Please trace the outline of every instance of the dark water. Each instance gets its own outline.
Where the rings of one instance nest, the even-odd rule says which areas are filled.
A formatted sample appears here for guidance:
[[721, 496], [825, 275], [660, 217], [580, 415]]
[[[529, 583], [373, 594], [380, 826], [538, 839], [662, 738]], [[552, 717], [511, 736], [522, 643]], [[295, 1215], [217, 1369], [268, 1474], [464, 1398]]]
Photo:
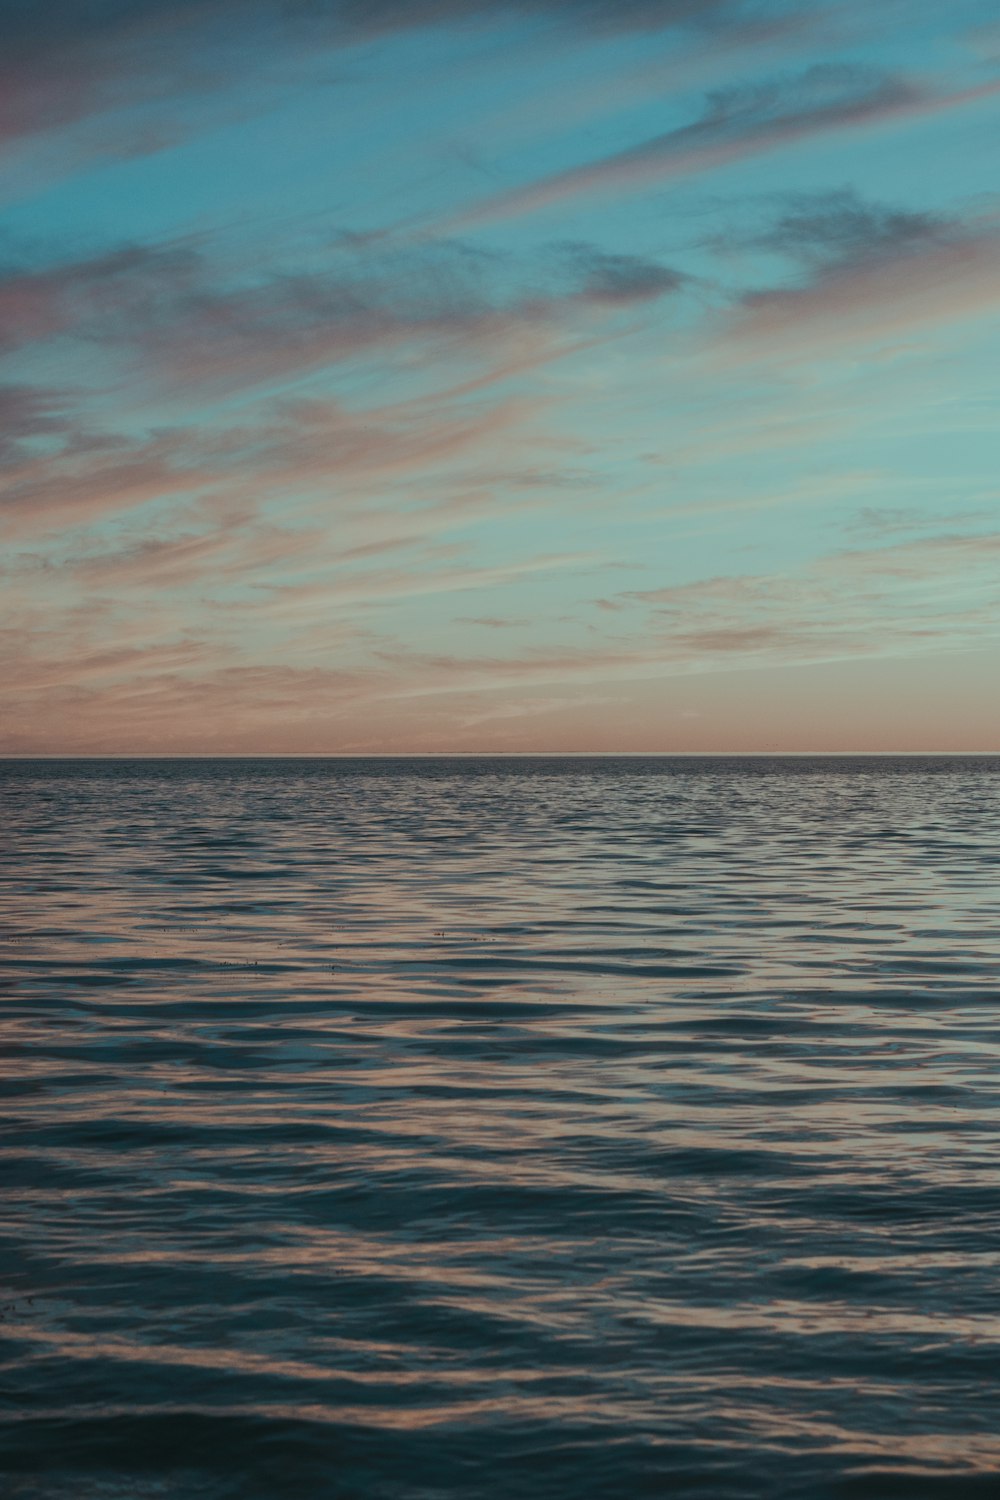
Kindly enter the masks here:
[[945, 760], [8, 763], [0, 767], [5, 829], [0, 897], [0, 1182], [4, 1495], [23, 1500], [282, 1500], [519, 1500], [657, 1496], [683, 1500], [953, 1500], [1000, 1495], [1000, 759]]

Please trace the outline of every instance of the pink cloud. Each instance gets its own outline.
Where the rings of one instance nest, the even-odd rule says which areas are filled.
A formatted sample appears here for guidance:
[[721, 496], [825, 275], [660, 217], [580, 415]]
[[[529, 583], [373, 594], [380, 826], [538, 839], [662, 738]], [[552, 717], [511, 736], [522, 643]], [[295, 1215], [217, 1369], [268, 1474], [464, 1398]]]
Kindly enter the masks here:
[[353, 415], [332, 401], [292, 401], [266, 406], [254, 425], [168, 431], [129, 443], [112, 435], [65, 426], [62, 447], [51, 453], [15, 446], [0, 474], [0, 533], [23, 536], [90, 524], [161, 498], [186, 499], [214, 495], [218, 504], [227, 496], [241, 504], [327, 488], [327, 511], [332, 499], [389, 476], [423, 478], [472, 451], [486, 450], [516, 427], [526, 432], [544, 404], [526, 399], [456, 404], [417, 401]]
[[818, 351], [878, 340], [912, 329], [972, 318], [1000, 307], [1000, 234], [993, 231], [962, 233], [951, 239], [918, 244], [889, 255], [854, 258], [818, 268], [803, 285], [756, 292], [744, 296], [719, 337], [718, 347], [735, 360], [767, 351], [803, 352], [814, 358]]
[[696, 121], [622, 151], [549, 176], [521, 188], [496, 195], [455, 215], [446, 223], [449, 229], [532, 213], [577, 196], [628, 190], [650, 183], [691, 177], [831, 131], [871, 127], [949, 110], [995, 96], [1000, 89], [997, 81], [941, 95], [911, 80], [877, 77], [847, 67], [817, 67], [795, 80], [725, 91], [712, 95], [702, 116]]
[[62, 527], [83, 525], [165, 496], [191, 495], [219, 478], [208, 469], [179, 463], [163, 440], [153, 440], [121, 455], [103, 453], [80, 459], [62, 456], [23, 461], [0, 479], [0, 530], [9, 535], [26, 535]]

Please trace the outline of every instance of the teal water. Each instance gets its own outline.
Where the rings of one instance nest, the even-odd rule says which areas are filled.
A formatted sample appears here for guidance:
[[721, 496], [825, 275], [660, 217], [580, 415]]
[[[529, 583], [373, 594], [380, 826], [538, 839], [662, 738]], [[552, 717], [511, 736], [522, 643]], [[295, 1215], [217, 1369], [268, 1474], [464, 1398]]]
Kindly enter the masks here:
[[728, 760], [712, 759], [3, 762], [0, 972], [0, 1471], [15, 1500], [342, 1500], [631, 1500], [963, 1500], [1000, 1494], [1000, 1310], [1000, 758]]

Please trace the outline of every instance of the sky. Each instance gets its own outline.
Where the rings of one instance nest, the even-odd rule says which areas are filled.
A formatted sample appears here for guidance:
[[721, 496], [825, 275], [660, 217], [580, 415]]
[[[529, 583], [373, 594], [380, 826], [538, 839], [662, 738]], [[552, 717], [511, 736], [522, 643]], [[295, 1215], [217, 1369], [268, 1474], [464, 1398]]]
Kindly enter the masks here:
[[1000, 19], [987, 0], [306, 0], [0, 0], [0, 754], [74, 754], [1000, 751]]

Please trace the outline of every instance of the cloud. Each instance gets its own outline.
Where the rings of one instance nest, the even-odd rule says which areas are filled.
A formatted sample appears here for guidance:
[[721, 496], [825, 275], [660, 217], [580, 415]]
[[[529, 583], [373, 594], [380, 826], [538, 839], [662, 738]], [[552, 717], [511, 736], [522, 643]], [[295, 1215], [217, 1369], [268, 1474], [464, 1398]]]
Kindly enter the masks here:
[[740, 18], [744, 8], [731, 0], [343, 0], [333, 11], [342, 24], [362, 34], [386, 30], [400, 30], [435, 24], [507, 17], [552, 20], [568, 25], [603, 31], [660, 30], [674, 26], [703, 25], [715, 26]]
[[126, 448], [111, 437], [106, 448], [81, 457], [69, 446], [55, 457], [45, 456], [29, 459], [8, 468], [0, 478], [0, 530], [8, 535], [22, 535], [64, 526], [77, 526], [169, 495], [188, 495], [218, 481], [219, 476], [209, 468], [190, 463], [178, 455], [178, 440], [162, 436]]
[[275, 269], [249, 276], [223, 270], [194, 242], [145, 247], [133, 246], [40, 269], [10, 268], [0, 276], [0, 352], [67, 337], [122, 359], [136, 374], [171, 386], [227, 392], [359, 359], [380, 358], [420, 343], [442, 358], [479, 357], [497, 363], [501, 375], [511, 362], [545, 360], [560, 352], [542, 333], [554, 334], [678, 292], [687, 278], [657, 261], [577, 242], [521, 260], [483, 255], [456, 241], [406, 248], [358, 248], [347, 238], [329, 251], [332, 264], [321, 270]]
[[646, 140], [637, 145], [494, 196], [452, 217], [450, 228], [531, 213], [584, 194], [619, 191], [651, 183], [693, 176], [827, 132], [874, 125], [954, 108], [997, 94], [1000, 82], [992, 82], [950, 94], [939, 94], [919, 82], [847, 64], [813, 66], [797, 76], [715, 91], [708, 95], [701, 115], [692, 123]]
[[743, 293], [719, 334], [719, 345], [729, 356], [738, 358], [763, 352], [806, 351], [812, 358], [819, 350], [877, 340], [908, 330], [975, 316], [1000, 306], [1000, 231], [993, 224], [904, 211], [865, 202], [847, 191], [802, 201], [754, 242], [784, 252], [797, 260], [805, 272], [795, 284]]
[[[384, 684], [378, 670], [369, 666], [363, 671], [270, 664], [212, 664], [208, 656], [218, 656], [218, 645], [183, 641], [153, 649], [96, 654], [78, 681], [58, 651], [45, 656], [34, 647], [24, 652], [22, 640], [10, 633], [0, 641], [8, 667], [7, 712], [2, 740], [5, 753], [32, 753], [39, 744], [64, 744], [71, 753], [144, 753], [162, 751], [166, 744], [182, 753], [234, 747], [252, 751], [263, 745], [277, 752], [301, 750], [304, 735], [315, 734], [318, 744], [343, 734], [343, 713], [352, 705], [372, 701]], [[12, 679], [11, 663], [20, 668]]]
[[437, 402], [424, 399], [354, 414], [327, 400], [279, 401], [255, 424], [224, 430], [209, 440], [208, 448], [231, 475], [240, 493], [263, 497], [321, 485], [330, 494], [394, 476], [426, 480], [429, 474], [474, 450], [487, 449], [515, 428], [526, 430], [545, 404], [525, 397], [498, 401]]
[[[944, 535], [894, 546], [846, 550], [823, 557], [795, 572], [769, 574], [721, 576], [653, 589], [625, 591], [618, 600], [621, 634], [594, 649], [541, 646], [511, 657], [419, 653], [403, 649], [379, 653], [380, 659], [406, 668], [415, 694], [490, 690], [575, 681], [590, 683], [723, 670], [734, 663], [755, 668], [955, 649], [980, 643], [983, 627], [995, 620], [1000, 533]], [[650, 621], [639, 630], [633, 623], [636, 604], [651, 611]], [[634, 615], [627, 629], [623, 615], [630, 607]]]
[[186, 639], [141, 646], [120, 646], [78, 649], [64, 654], [40, 649], [37, 635], [27, 647], [14, 631], [4, 632], [7, 667], [5, 673], [5, 692], [17, 690], [33, 696], [45, 695], [58, 688], [85, 689], [93, 682], [136, 681], [149, 674], [192, 668], [204, 668], [210, 650], [204, 642]]
[[327, 538], [326, 530], [314, 527], [293, 530], [259, 522], [249, 511], [230, 516], [224, 526], [212, 531], [168, 537], [148, 537], [113, 551], [93, 553], [68, 561], [61, 570], [90, 589], [120, 591], [131, 589], [176, 589], [201, 580], [215, 585], [236, 580], [242, 584], [256, 582], [259, 573], [295, 559], [313, 558]]
[[679, 289], [685, 279], [671, 269], [637, 257], [607, 254], [584, 246], [569, 262], [569, 274], [552, 285], [531, 269], [501, 267], [494, 281], [487, 280], [478, 259], [460, 245], [444, 245], [379, 260], [369, 255], [358, 272], [276, 275], [250, 288], [203, 292], [133, 332], [145, 358], [180, 382], [234, 381], [242, 384], [388, 351], [416, 341], [434, 346], [439, 354], [485, 354], [491, 358], [542, 326], [556, 329], [590, 307], [598, 311], [657, 299]]
[[641, 256], [603, 251], [584, 243], [569, 242], [560, 248], [569, 267], [579, 279], [580, 285], [575, 295], [583, 300], [597, 304], [622, 305], [652, 301], [680, 290], [691, 278], [673, 268]]
[[859, 508], [848, 524], [848, 531], [865, 538], [898, 538], [932, 530], [941, 535], [942, 526], [965, 528], [963, 535], [968, 535], [969, 528], [981, 527], [996, 516], [995, 495], [988, 497], [991, 504], [962, 510], [951, 508], [946, 511], [932, 511], [914, 506], [866, 506]]
[[[90, 389], [54, 391], [22, 384], [0, 385], [0, 527], [9, 537], [92, 523], [165, 496], [180, 500], [238, 490], [248, 502], [323, 486], [338, 496], [379, 476], [421, 482], [462, 456], [480, 452], [515, 427], [527, 434], [550, 397], [491, 399], [487, 387], [580, 346], [581, 338], [613, 336], [619, 311], [672, 293], [682, 279], [658, 262], [579, 244], [548, 249], [527, 263], [480, 256], [459, 245], [433, 246], [417, 253], [335, 257], [330, 271], [260, 276], [249, 285], [228, 283], [201, 247], [191, 242], [152, 247], [130, 247], [33, 271], [23, 267], [0, 274], [0, 342], [9, 352], [36, 339], [47, 357], [113, 387], [127, 430], [116, 432], [93, 426]], [[238, 390], [391, 349], [404, 350], [403, 369], [413, 368], [413, 355], [460, 358], [460, 380], [442, 393], [352, 412], [331, 399], [269, 399], [245, 410], [240, 420], [209, 417], [203, 393]], [[484, 474], [481, 462], [468, 483], [524, 486], [580, 483], [580, 479], [525, 465], [512, 473], [508, 452], [497, 451]], [[194, 420], [141, 432], [144, 395], [165, 385], [195, 409]], [[469, 508], [470, 501], [442, 500], [452, 510]]]
[[426, 480], [441, 467], [491, 444], [517, 426], [526, 434], [544, 403], [514, 398], [504, 401], [412, 401], [353, 414], [329, 399], [265, 402], [246, 423], [169, 429], [132, 439], [74, 426], [67, 417], [59, 445], [41, 452], [20, 448], [0, 471], [0, 532], [10, 536], [25, 536], [89, 524], [168, 496], [180, 501], [209, 496], [254, 505], [270, 498], [312, 494], [311, 507], [329, 512], [346, 503], [347, 496], [390, 476]]
[[492, 629], [501, 629], [512, 628], [529, 623], [523, 618], [484, 616], [456, 617], [454, 624], [474, 625]]
[[64, 430], [66, 424], [63, 410], [66, 398], [63, 394], [28, 385], [0, 384], [0, 475], [4, 467], [18, 464], [23, 458], [26, 441]]
[[[828, 565], [839, 573], [850, 573], [856, 576], [876, 576], [926, 582], [938, 577], [957, 578], [981, 568], [994, 570], [1000, 550], [1000, 532], [952, 532], [939, 534], [882, 547], [846, 549], [832, 556]], [[992, 581], [1000, 591], [1000, 576]]]
[[[147, 107], [182, 95], [207, 97], [220, 92], [233, 78], [259, 75], [381, 35], [440, 25], [512, 20], [552, 22], [579, 32], [615, 32], [686, 27], [760, 26], [737, 0], [315, 0], [100, 0], [94, 5], [75, 0], [5, 0], [2, 10], [3, 54], [0, 64], [0, 142], [51, 130], [132, 105]], [[152, 122], [138, 139], [115, 133], [121, 152], [159, 148], [162, 128]]]
[[41, 7], [32, 0], [5, 0], [2, 11], [3, 52], [0, 73], [0, 142], [69, 124], [120, 105], [173, 93], [200, 78], [207, 85], [211, 70], [199, 64], [191, 29], [197, 23], [208, 23], [219, 10], [216, 0], [98, 0], [98, 4], [82, 5], [76, 0], [53, 0]]
[[651, 608], [667, 655], [698, 659], [737, 654], [802, 661], [832, 659], [838, 656], [903, 654], [932, 644], [943, 650], [975, 645], [995, 620], [1000, 532], [942, 534], [890, 545], [847, 549], [827, 555], [795, 572], [715, 577], [656, 589], [627, 591], [621, 599]]
[[799, 194], [792, 196], [785, 211], [768, 230], [751, 238], [748, 243], [811, 262], [829, 259], [836, 262], [859, 261], [924, 249], [947, 241], [954, 232], [954, 221], [941, 214], [914, 211], [867, 201], [850, 187], [824, 194]]
[[[377, 603], [487, 589], [506, 585], [523, 578], [564, 570], [577, 570], [595, 564], [594, 556], [578, 553], [540, 555], [505, 564], [475, 565], [464, 563], [437, 569], [422, 568], [339, 571], [335, 568], [323, 568], [320, 576], [299, 583], [266, 587], [253, 603], [273, 614], [302, 612], [313, 615], [318, 607], [326, 611]], [[394, 654], [388, 651], [383, 659], [394, 660]]]
[[71, 332], [90, 340], [118, 339], [141, 327], [152, 326], [186, 304], [193, 309], [201, 291], [205, 261], [194, 244], [160, 246], [125, 246], [96, 256], [62, 262], [49, 267], [9, 266], [0, 271], [0, 351], [6, 353]]
[[[170, 613], [151, 621], [136, 615], [137, 636], [123, 644], [120, 598], [111, 610], [91, 602], [6, 631], [0, 641], [7, 707], [2, 744], [9, 754], [58, 744], [65, 751], [266, 750], [348, 749], [362, 738], [368, 747], [440, 745], [443, 722], [458, 730], [478, 699], [503, 706], [505, 693], [560, 685], [574, 704], [591, 684], [659, 680], [732, 669], [907, 656], [979, 646], [995, 625], [1000, 533], [947, 534], [897, 546], [851, 549], [823, 557], [797, 572], [713, 578], [622, 594], [624, 609], [649, 608], [650, 619], [594, 649], [549, 643], [508, 656], [428, 652], [361, 633], [353, 622], [331, 627], [325, 614], [338, 597], [339, 580], [331, 578], [286, 602], [301, 605], [316, 625], [311, 647], [326, 658], [334, 642], [338, 667], [246, 660], [255, 612], [282, 603], [274, 592], [205, 617], [198, 632]], [[514, 570], [464, 568], [424, 579], [429, 589], [487, 587], [513, 580]], [[384, 573], [366, 581], [390, 599], [401, 582], [413, 588], [415, 576]], [[362, 603], [366, 580], [348, 577], [343, 603]], [[568, 558], [533, 560], [538, 568], [579, 563]]]

